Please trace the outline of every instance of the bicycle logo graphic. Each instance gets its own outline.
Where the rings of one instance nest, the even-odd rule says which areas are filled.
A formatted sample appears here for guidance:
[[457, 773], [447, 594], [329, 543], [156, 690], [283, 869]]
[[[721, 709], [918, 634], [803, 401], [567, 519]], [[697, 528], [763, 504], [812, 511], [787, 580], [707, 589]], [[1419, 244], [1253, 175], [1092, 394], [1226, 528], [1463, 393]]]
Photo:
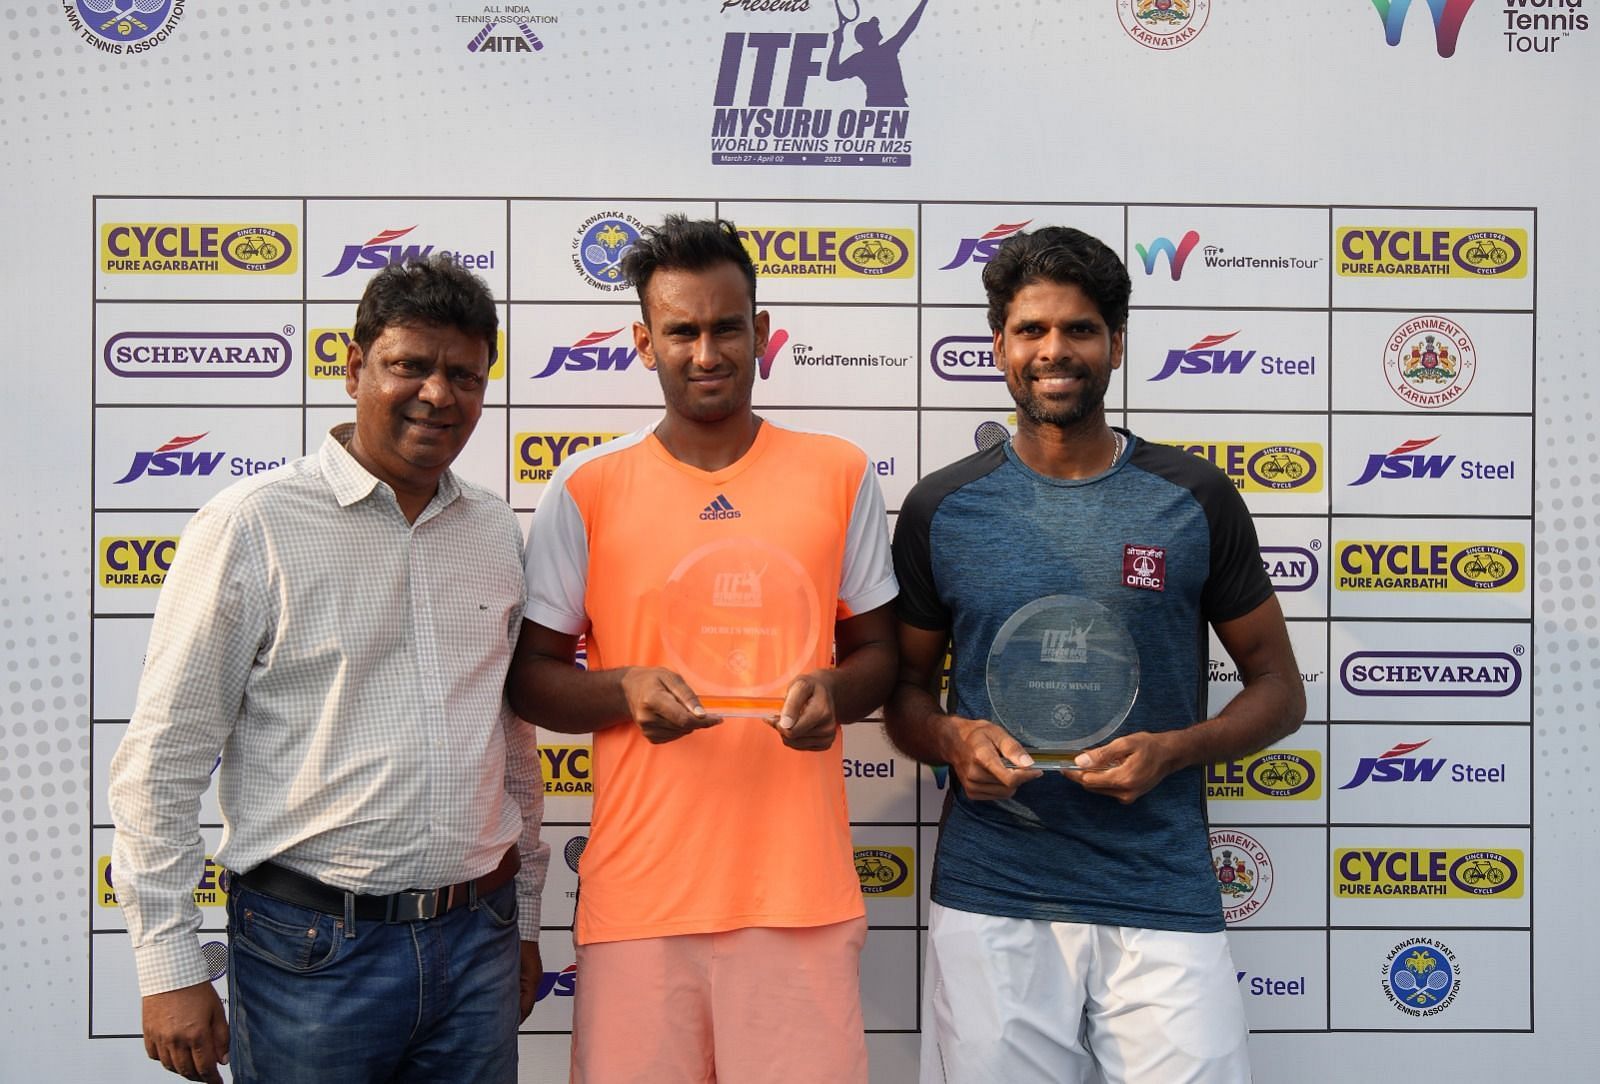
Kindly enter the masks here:
[[1258, 468], [1260, 474], [1265, 478], [1272, 480], [1286, 479], [1291, 481], [1298, 480], [1305, 473], [1303, 464], [1284, 453], [1278, 453], [1267, 458]]
[[221, 250], [225, 262], [242, 271], [263, 273], [282, 267], [290, 260], [292, 245], [285, 233], [271, 227], [253, 225], [235, 229], [222, 241]]
[[860, 275], [874, 276], [886, 275], [896, 271], [905, 265], [910, 255], [907, 244], [890, 233], [878, 231], [856, 233], [847, 239], [839, 246], [840, 262]]
[[879, 849], [860, 849], [855, 854], [855, 867], [862, 892], [870, 894], [878, 894], [891, 891], [905, 882], [909, 872], [905, 862], [891, 852]]
[[252, 235], [235, 247], [234, 252], [240, 258], [253, 261], [268, 262], [276, 258], [280, 249], [268, 239], [257, 235]]
[[892, 249], [877, 239], [869, 239], [857, 245], [851, 255], [855, 262], [866, 264], [886, 264], [892, 262], [898, 254]]
[[1497, 546], [1475, 546], [1457, 554], [1453, 559], [1451, 569], [1457, 581], [1467, 586], [1480, 589], [1491, 589], [1506, 585], [1516, 577], [1518, 570], [1518, 560], [1513, 554]]
[[1501, 265], [1509, 262], [1509, 253], [1504, 247], [1489, 238], [1479, 237], [1473, 243], [1462, 255], [1466, 261], [1479, 265]]
[[1276, 445], [1260, 449], [1246, 463], [1246, 471], [1250, 478], [1263, 487], [1280, 490], [1297, 488], [1310, 482], [1316, 472], [1316, 464], [1309, 453], [1301, 448], [1284, 445]]
[[1491, 231], [1470, 233], [1456, 242], [1452, 251], [1453, 258], [1460, 268], [1475, 275], [1492, 276], [1510, 272], [1521, 263], [1522, 245], [1515, 239], [1503, 233]]
[[1246, 772], [1246, 778], [1252, 788], [1262, 795], [1279, 798], [1294, 797], [1302, 794], [1310, 788], [1315, 780], [1315, 771], [1311, 763], [1298, 754], [1284, 752], [1266, 754], [1251, 762]]
[[1292, 788], [1298, 786], [1305, 777], [1305, 773], [1291, 763], [1281, 762], [1272, 762], [1258, 773], [1257, 777], [1264, 786], [1275, 788]]
[[1449, 872], [1449, 878], [1456, 888], [1469, 895], [1483, 896], [1503, 894], [1512, 888], [1519, 876], [1514, 858], [1495, 852], [1481, 851], [1464, 854], [1451, 865]]

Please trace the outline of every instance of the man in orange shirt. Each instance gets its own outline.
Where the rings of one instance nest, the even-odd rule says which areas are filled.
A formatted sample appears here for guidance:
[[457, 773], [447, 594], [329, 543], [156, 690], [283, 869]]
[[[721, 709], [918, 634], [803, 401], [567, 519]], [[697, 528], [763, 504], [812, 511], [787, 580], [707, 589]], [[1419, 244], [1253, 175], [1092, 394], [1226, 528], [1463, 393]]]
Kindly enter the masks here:
[[[849, 832], [838, 724], [862, 718], [885, 701], [897, 664], [891, 604], [896, 594], [882, 497], [864, 452], [841, 438], [776, 426], [753, 413], [751, 398], [756, 362], [767, 346], [768, 314], [755, 309], [755, 270], [731, 223], [669, 218], [635, 244], [622, 266], [640, 294], [643, 321], [633, 325], [638, 354], [661, 381], [666, 411], [657, 423], [568, 460], [553, 478], [535, 517], [524, 562], [530, 593], [508, 688], [516, 711], [550, 730], [594, 734], [592, 835], [583, 856], [575, 935], [579, 954], [572, 1079], [578, 1081], [864, 1082], [867, 1076], [857, 968], [866, 925]], [[731, 544], [753, 546], [805, 580], [815, 613], [777, 618], [767, 598], [762, 614], [821, 630], [809, 641], [785, 627], [764, 629], [774, 643], [799, 644], [804, 659], [767, 722], [708, 712], [693, 687], [676, 621], [663, 621], [663, 588], [700, 554]], [[767, 570], [724, 575], [733, 593], [779, 579]], [[587, 670], [573, 666], [580, 635], [586, 639]]]

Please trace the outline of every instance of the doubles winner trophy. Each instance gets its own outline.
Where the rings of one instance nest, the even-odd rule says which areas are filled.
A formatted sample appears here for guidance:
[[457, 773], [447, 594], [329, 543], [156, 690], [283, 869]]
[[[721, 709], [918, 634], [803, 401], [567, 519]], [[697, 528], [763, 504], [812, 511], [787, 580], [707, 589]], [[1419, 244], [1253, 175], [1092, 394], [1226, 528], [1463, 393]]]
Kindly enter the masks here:
[[707, 711], [717, 715], [768, 718], [779, 714], [790, 682], [813, 664], [821, 630], [817, 589], [797, 559], [773, 544], [756, 539], [734, 538], [706, 544], [690, 553], [674, 569], [663, 588], [661, 634], [670, 665], [691, 685]]
[[995, 721], [1011, 734], [1039, 764], [1062, 770], [1076, 770], [1075, 756], [1112, 735], [1124, 721], [1136, 698], [1141, 676], [1137, 649], [1125, 627], [1109, 609], [1089, 599], [1071, 595], [1053, 595], [1030, 602], [1011, 615], [997, 633], [987, 659], [986, 682]]

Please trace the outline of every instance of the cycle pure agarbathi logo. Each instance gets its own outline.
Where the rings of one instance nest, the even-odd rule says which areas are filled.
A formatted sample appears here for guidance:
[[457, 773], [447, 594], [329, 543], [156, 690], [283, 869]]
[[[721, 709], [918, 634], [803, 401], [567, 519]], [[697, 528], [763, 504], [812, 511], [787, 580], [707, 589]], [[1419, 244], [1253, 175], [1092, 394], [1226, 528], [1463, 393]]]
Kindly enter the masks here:
[[184, 15], [185, 0], [61, 0], [61, 7], [73, 31], [88, 45], [100, 51], [120, 55], [141, 53], [159, 46], [172, 34]]

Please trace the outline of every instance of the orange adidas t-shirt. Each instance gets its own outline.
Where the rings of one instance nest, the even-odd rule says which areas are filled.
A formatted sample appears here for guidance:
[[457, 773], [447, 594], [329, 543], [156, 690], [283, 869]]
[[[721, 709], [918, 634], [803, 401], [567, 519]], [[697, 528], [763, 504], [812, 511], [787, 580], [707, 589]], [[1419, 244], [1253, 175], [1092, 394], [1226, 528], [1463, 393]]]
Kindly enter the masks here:
[[[817, 591], [821, 633], [807, 670], [830, 665], [834, 621], [884, 605], [897, 595], [882, 497], [863, 451], [841, 438], [780, 427], [765, 420], [747, 454], [721, 471], [704, 471], [675, 460], [648, 428], [574, 456], [554, 476], [536, 514], [527, 549], [528, 620], [567, 634], [587, 634], [587, 662], [591, 669], [671, 665], [661, 634], [661, 589], [684, 556], [723, 538], [753, 538], [777, 545], [803, 567]], [[651, 745], [633, 724], [613, 726], [594, 734], [592, 832], [580, 863], [581, 882], [575, 934], [579, 943], [720, 931], [753, 926], [795, 927], [831, 924], [864, 914], [854, 867], [842, 768], [842, 740], [823, 753], [792, 750], [761, 720], [734, 718], [665, 745]]]

